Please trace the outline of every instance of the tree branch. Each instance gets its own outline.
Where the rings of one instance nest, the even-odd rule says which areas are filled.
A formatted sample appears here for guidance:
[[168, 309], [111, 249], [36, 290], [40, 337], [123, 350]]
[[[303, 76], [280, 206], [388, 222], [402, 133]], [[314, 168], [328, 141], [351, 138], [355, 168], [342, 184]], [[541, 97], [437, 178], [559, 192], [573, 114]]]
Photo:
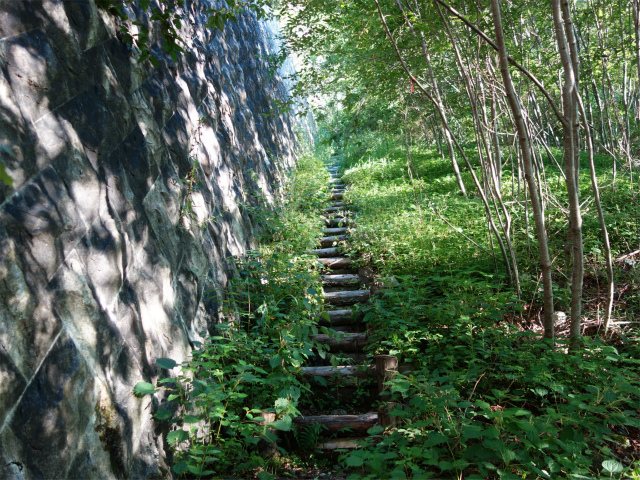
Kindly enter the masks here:
[[[530, 72], [511, 57], [507, 57], [508, 62], [519, 70], [532, 81], [546, 98], [559, 121], [564, 125], [565, 121], [564, 117], [562, 116], [550, 95], [539, 80]], [[455, 9], [442, 0], [434, 0], [445, 8], [469, 27], [497, 52], [499, 47], [481, 30], [474, 25]]]

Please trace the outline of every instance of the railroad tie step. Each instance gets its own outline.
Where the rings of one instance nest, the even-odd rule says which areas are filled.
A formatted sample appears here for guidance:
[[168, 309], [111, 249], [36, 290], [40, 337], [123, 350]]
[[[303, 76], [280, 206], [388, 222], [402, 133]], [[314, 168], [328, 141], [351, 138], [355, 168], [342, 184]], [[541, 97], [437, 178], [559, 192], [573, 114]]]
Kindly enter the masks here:
[[334, 177], [330, 179], [330, 184], [340, 184], [341, 180], [341, 178]]
[[343, 274], [357, 274], [357, 270], [352, 266], [350, 266], [346, 268], [331, 268], [331, 273], [336, 274], [342, 275]]
[[339, 193], [332, 193], [331, 198], [333, 200], [342, 200], [343, 198], [343, 193], [341, 192]]
[[337, 438], [331, 439], [318, 443], [316, 446], [317, 449], [329, 451], [345, 449], [357, 449], [362, 448], [363, 442], [369, 441], [367, 437], [348, 437], [346, 438]]
[[319, 423], [326, 427], [325, 434], [335, 434], [349, 427], [349, 434], [354, 435], [364, 435], [372, 427], [378, 423], [378, 412], [373, 412], [360, 415], [328, 415], [306, 416], [296, 417], [293, 421], [298, 427], [305, 427], [310, 425]]
[[318, 320], [318, 324], [322, 326], [340, 327], [360, 323], [358, 316], [350, 309], [338, 309], [334, 310], [330, 310], [326, 311], [329, 317], [328, 321], [324, 316], [320, 316]]
[[312, 337], [319, 343], [328, 346], [330, 352], [358, 353], [362, 351], [367, 342], [367, 333], [347, 333], [337, 331], [335, 335], [319, 334]]
[[370, 289], [364, 290], [343, 291], [333, 292], [326, 292], [324, 295], [324, 302], [331, 305], [352, 305], [356, 303], [365, 303], [370, 297]]
[[334, 257], [340, 254], [340, 248], [338, 247], [332, 247], [328, 248], [323, 248], [311, 250], [310, 253], [317, 255], [320, 258]]
[[359, 284], [360, 279], [359, 275], [355, 274], [332, 275], [322, 275], [322, 282], [323, 286], [335, 287], [338, 286], [351, 286]]
[[301, 373], [304, 377], [311, 378], [319, 377], [328, 382], [337, 382], [344, 386], [357, 386], [360, 379], [376, 378], [375, 366], [370, 365], [356, 366], [350, 365], [348, 366], [334, 366], [306, 367], [301, 368]]
[[333, 184], [332, 183], [331, 188], [336, 189], [344, 189], [346, 188], [346, 184], [342, 183], [344, 184]]
[[336, 207], [330, 207], [326, 209], [325, 209], [323, 213], [328, 214], [333, 214], [337, 212], [346, 213], [346, 209], [343, 207], [338, 206]]
[[335, 236], [331, 236], [321, 237], [318, 241], [321, 247], [326, 248], [331, 247], [342, 241], [346, 241], [347, 237], [346, 235], [333, 235]]
[[344, 226], [348, 224], [348, 218], [343, 216], [339, 216], [329, 219], [325, 219], [325, 223], [327, 227], [334, 228], [339, 228]]
[[325, 228], [322, 232], [326, 235], [343, 235], [347, 233], [347, 228], [345, 227], [341, 227], [337, 228]]
[[351, 258], [347, 257], [328, 257], [326, 258], [319, 258], [318, 260], [325, 268], [334, 270], [339, 269], [345, 269], [351, 266], [352, 262]]

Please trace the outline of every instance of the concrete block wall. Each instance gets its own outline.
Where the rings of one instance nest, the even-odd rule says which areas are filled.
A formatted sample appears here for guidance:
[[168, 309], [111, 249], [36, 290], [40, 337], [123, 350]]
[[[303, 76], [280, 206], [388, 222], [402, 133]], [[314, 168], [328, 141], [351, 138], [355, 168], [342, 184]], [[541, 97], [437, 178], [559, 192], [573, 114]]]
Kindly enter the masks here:
[[[211, 289], [221, 292], [234, 270], [229, 258], [251, 247], [254, 226], [242, 205], [251, 203], [256, 190], [273, 199], [282, 173], [294, 165], [299, 123], [291, 114], [271, 115], [274, 99], [287, 99], [291, 65], [270, 77], [266, 56], [276, 51], [273, 27], [246, 13], [237, 24], [229, 23], [223, 33], [202, 28], [210, 0], [189, 0], [186, 7], [188, 19], [181, 33], [187, 44], [177, 62], [165, 59], [159, 68], [137, 63], [129, 48], [117, 39], [118, 25], [110, 15], [98, 9], [93, 0], [15, 0], [0, 3], [0, 154], [14, 185], [0, 185], [0, 479], [170, 478], [160, 427], [150, 417], [157, 406], [131, 395], [136, 382], [157, 380], [156, 357], [187, 358], [191, 348], [217, 321], [219, 302], [204, 292]], [[199, 186], [189, 194], [185, 179], [195, 172]], [[146, 18], [134, 5], [129, 13], [144, 22]], [[194, 204], [192, 214], [184, 215], [187, 202]]]

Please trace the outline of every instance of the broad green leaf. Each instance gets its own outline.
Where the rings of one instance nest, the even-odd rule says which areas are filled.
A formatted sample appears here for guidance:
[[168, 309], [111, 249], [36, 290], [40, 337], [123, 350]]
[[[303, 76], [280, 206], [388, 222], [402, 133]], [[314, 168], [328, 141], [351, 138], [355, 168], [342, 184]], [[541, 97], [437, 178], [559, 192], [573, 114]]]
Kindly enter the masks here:
[[134, 386], [134, 394], [137, 396], [153, 395], [156, 391], [155, 387], [151, 384], [147, 382], [140, 382]]
[[281, 398], [276, 399], [274, 406], [276, 410], [276, 411], [280, 411], [286, 409], [284, 408], [288, 407], [290, 403], [288, 399], [280, 397]]
[[465, 439], [474, 439], [481, 438], [485, 432], [481, 427], [473, 425], [468, 426], [462, 426], [462, 437]]
[[286, 415], [281, 419], [269, 423], [266, 425], [274, 428], [280, 431], [290, 431], [291, 429], [292, 424], [292, 420], [290, 416]]
[[362, 466], [364, 462], [362, 457], [356, 453], [360, 453], [358, 452], [352, 452], [346, 459], [346, 465], [350, 467], [358, 467]]
[[181, 475], [187, 470], [189, 465], [188, 463], [183, 461], [176, 464], [172, 467], [173, 472], [177, 474], [177, 475]]
[[278, 355], [274, 355], [269, 359], [269, 363], [272, 368], [275, 368], [281, 365], [282, 363], [282, 357], [281, 357]]
[[158, 358], [156, 361], [156, 365], [161, 368], [169, 370], [177, 366], [178, 365], [173, 359], [167, 358]]
[[454, 468], [454, 464], [448, 461], [440, 461], [438, 465], [440, 469], [444, 471], [451, 470]]
[[179, 429], [171, 432], [167, 435], [167, 440], [170, 444], [177, 443], [184, 441], [188, 439], [188, 433], [183, 430]]
[[608, 472], [612, 474], [621, 472], [624, 468], [622, 464], [617, 461], [612, 459], [608, 459], [603, 461], [602, 464], [603, 469]]
[[191, 424], [200, 422], [200, 418], [199, 418], [196, 416], [190, 415], [186, 415], [183, 419], [184, 423]]
[[174, 413], [166, 409], [159, 409], [153, 416], [159, 420], [165, 420], [172, 417]]
[[430, 447], [439, 445], [443, 443], [446, 443], [448, 439], [447, 437], [437, 432], [433, 432], [429, 434], [428, 435], [426, 441], [424, 442], [424, 446], [426, 447]]

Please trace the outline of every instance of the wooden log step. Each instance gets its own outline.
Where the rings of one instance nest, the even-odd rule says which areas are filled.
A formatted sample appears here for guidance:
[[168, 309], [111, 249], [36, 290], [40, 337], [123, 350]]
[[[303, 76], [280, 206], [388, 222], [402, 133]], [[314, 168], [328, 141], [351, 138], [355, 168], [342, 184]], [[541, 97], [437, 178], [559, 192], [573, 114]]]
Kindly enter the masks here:
[[325, 223], [327, 227], [334, 228], [339, 228], [344, 226], [348, 224], [348, 218], [341, 216], [329, 219], [325, 219]]
[[346, 188], [346, 184], [333, 184], [332, 183], [331, 188], [336, 189], [344, 189]]
[[340, 254], [340, 248], [338, 247], [331, 247], [329, 248], [323, 248], [311, 250], [310, 253], [313, 254], [317, 255], [321, 258], [336, 256]]
[[362, 443], [368, 440], [364, 437], [349, 437], [345, 438], [336, 438], [321, 442], [316, 445], [317, 449], [330, 451], [342, 449], [357, 449], [362, 448]]
[[331, 326], [336, 327], [348, 325], [351, 325], [355, 323], [359, 323], [359, 319], [353, 312], [351, 309], [339, 309], [337, 310], [329, 310], [326, 312], [329, 316], [329, 320], [321, 316], [319, 317], [318, 321], [319, 325], [324, 326]]
[[319, 243], [321, 247], [326, 248], [333, 246], [338, 243], [347, 239], [347, 235], [338, 235], [336, 236], [332, 236], [322, 237], [319, 239]]
[[345, 227], [340, 227], [338, 228], [325, 228], [323, 231], [324, 234], [329, 235], [341, 235], [347, 233], [347, 228]]
[[358, 274], [358, 270], [354, 267], [350, 266], [347, 268], [332, 268], [330, 273], [342, 275], [345, 274]]
[[378, 423], [378, 412], [374, 413], [368, 413], [361, 415], [329, 415], [307, 416], [297, 417], [292, 420], [299, 427], [305, 427], [309, 425], [319, 423], [327, 427], [324, 433], [334, 434], [348, 428], [350, 434], [360, 435], [365, 434], [372, 427]]
[[326, 292], [324, 295], [324, 302], [332, 305], [351, 305], [357, 303], [365, 303], [370, 297], [370, 290], [366, 289], [366, 290], [345, 291], [333, 292]]
[[330, 184], [339, 184], [341, 182], [341, 178], [337, 178], [339, 177], [332, 176], [332, 178], [330, 180]]
[[375, 366], [370, 365], [358, 366], [348, 365], [350, 366], [337, 366], [303, 367], [301, 370], [302, 375], [306, 377], [321, 377], [327, 379], [334, 377], [365, 378], [372, 378], [376, 376]]
[[324, 267], [328, 269], [344, 269], [350, 266], [352, 262], [351, 258], [347, 257], [328, 257], [326, 258], [319, 258], [318, 261], [323, 264]]
[[[317, 388], [321, 387], [325, 389], [335, 388], [340, 389], [347, 388], [352, 389], [356, 389], [363, 383], [362, 379], [356, 377], [348, 376], [322, 377], [308, 375], [307, 381], [316, 394], [317, 392]], [[319, 368], [330, 368], [328, 367], [316, 367]], [[332, 397], [329, 393], [328, 398]], [[320, 380], [321, 377], [324, 380]]]
[[335, 335], [318, 334], [313, 337], [315, 340], [324, 345], [328, 345], [330, 352], [334, 352], [357, 353], [362, 351], [367, 342], [367, 333], [354, 333], [336, 332]]
[[344, 202], [332, 202], [332, 206], [335, 207], [346, 207], [346, 203]]
[[324, 210], [325, 215], [326, 214], [332, 214], [338, 212], [343, 212], [345, 211], [344, 207], [330, 207]]
[[333, 200], [342, 200], [343, 198], [343, 193], [332, 193], [331, 198]]
[[360, 279], [359, 275], [355, 274], [348, 274], [344, 275], [322, 275], [322, 284], [325, 286], [340, 286], [357, 285]]
[[334, 187], [331, 192], [332, 193], [344, 193], [346, 190], [343, 188], [336, 188]]

